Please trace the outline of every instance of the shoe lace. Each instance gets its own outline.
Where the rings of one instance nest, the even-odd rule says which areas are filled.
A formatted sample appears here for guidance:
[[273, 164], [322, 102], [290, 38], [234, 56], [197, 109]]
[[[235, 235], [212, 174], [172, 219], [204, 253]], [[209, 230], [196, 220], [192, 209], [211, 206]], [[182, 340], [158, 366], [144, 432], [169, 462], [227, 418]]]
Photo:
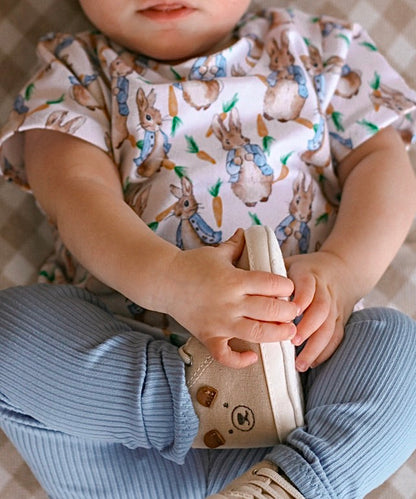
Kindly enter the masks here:
[[282, 479], [278, 473], [268, 468], [259, 468], [252, 471], [254, 476], [249, 483], [242, 485], [236, 489], [229, 491], [231, 497], [249, 499], [266, 499], [266, 497], [272, 499], [278, 499], [282, 497], [282, 487], [281, 489]]

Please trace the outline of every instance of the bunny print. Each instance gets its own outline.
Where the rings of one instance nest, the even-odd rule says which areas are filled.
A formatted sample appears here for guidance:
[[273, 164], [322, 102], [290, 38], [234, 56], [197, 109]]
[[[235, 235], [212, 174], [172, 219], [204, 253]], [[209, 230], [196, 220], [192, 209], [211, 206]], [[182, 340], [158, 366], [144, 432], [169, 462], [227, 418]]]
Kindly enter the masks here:
[[233, 193], [247, 206], [251, 207], [255, 206], [258, 201], [266, 202], [271, 194], [273, 179], [273, 170], [268, 163], [262, 149], [257, 144], [251, 144], [249, 139], [242, 134], [241, 123], [237, 108], [234, 107], [229, 113], [228, 128], [218, 114], [214, 116], [211, 125], [213, 131], [216, 137], [221, 143], [224, 150], [227, 151], [226, 168]]
[[47, 118], [45, 126], [49, 129], [58, 131], [66, 133], [75, 134], [78, 129], [85, 123], [86, 119], [84, 116], [77, 116], [69, 120], [65, 121], [69, 112], [70, 111], [64, 110], [58, 110], [51, 112]]
[[312, 78], [317, 95], [321, 104], [323, 102], [325, 95], [326, 86], [324, 61], [322, 59], [321, 53], [317, 47], [311, 44], [308, 44], [308, 49], [309, 55], [301, 55], [300, 57], [306, 69]]
[[182, 249], [190, 249], [200, 247], [206, 245], [215, 245], [220, 243], [222, 238], [222, 232], [213, 230], [203, 219], [198, 213], [198, 204], [194, 195], [192, 183], [186, 176], [181, 177], [181, 187], [170, 184], [170, 192], [179, 200], [174, 204], [173, 211], [174, 215], [180, 219], [176, 234], [176, 245]]
[[314, 197], [313, 183], [312, 180], [306, 188], [305, 174], [300, 173], [294, 182], [293, 187], [293, 196], [289, 206], [289, 214], [278, 226], [274, 231], [281, 247], [282, 252], [285, 256], [289, 256], [301, 253], [307, 253], [309, 249], [310, 235], [310, 229], [308, 225], [312, 217], [312, 205]]
[[125, 190], [124, 198], [128, 205], [132, 207], [139, 217], [143, 217], [142, 216], [147, 206], [151, 189], [151, 185], [146, 182], [145, 185], [133, 183], [129, 184]]
[[183, 91], [183, 98], [188, 104], [197, 110], [206, 110], [216, 101], [222, 89], [222, 84], [219, 78], [226, 76], [226, 61], [222, 53], [217, 55], [198, 58], [193, 65], [187, 81], [179, 82], [173, 85]]
[[305, 74], [303, 70], [300, 66], [295, 64], [295, 58], [289, 48], [289, 41], [288, 32], [284, 31], [281, 35], [280, 44], [273, 38], [267, 45], [267, 51], [270, 58], [269, 67], [272, 71], [267, 78], [268, 87], [264, 97], [264, 117], [269, 120], [275, 119], [282, 122], [292, 121], [299, 118], [305, 102], [309, 95], [307, 87]]
[[111, 85], [112, 89], [113, 128], [113, 140], [114, 148], [118, 149], [129, 136], [129, 132], [127, 126], [127, 121], [129, 114], [128, 100], [129, 90], [129, 82], [128, 75], [132, 73], [132, 69], [121, 57], [117, 57], [110, 65], [110, 69], [112, 77]]
[[308, 166], [312, 166], [322, 168], [329, 166], [331, 159], [330, 147], [325, 117], [320, 115], [318, 124], [315, 128], [314, 137], [307, 142], [307, 150], [301, 154], [301, 158]]
[[378, 91], [374, 91], [370, 94], [370, 98], [376, 111], [380, 106], [384, 106], [389, 109], [395, 112], [397, 115], [404, 116], [416, 103], [407, 97], [401, 92], [390, 87], [382, 83], [380, 83]]
[[168, 137], [161, 128], [162, 124], [162, 119], [160, 111], [154, 107], [156, 99], [156, 95], [153, 88], [146, 97], [143, 89], [140, 86], [137, 92], [136, 99], [139, 115], [140, 124], [144, 131], [144, 135], [143, 146], [139, 157], [134, 159], [134, 162], [137, 167], [137, 173], [144, 177], [150, 177], [159, 170], [168, 159], [167, 155], [172, 145], [168, 141]]

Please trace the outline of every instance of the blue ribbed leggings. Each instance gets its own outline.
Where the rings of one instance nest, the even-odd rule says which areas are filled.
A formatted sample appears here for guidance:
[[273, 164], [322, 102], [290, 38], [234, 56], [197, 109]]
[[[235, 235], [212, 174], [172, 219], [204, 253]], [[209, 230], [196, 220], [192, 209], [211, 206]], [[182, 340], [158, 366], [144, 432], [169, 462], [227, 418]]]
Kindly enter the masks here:
[[184, 380], [184, 368], [175, 346], [133, 329], [110, 314], [98, 299], [83, 290], [68, 286], [35, 285], [21, 288], [12, 288], [0, 292], [0, 424], [52, 499], [201, 499], [217, 491], [253, 464], [266, 457], [279, 465], [307, 499], [327, 499], [360, 498], [380, 484], [404, 462], [416, 448], [416, 322], [396, 311], [387, 309], [368, 309], [354, 313], [347, 324], [343, 343], [329, 361], [305, 375], [306, 407], [306, 426], [293, 431], [286, 444], [270, 449], [235, 450], [189, 450], [198, 425]]

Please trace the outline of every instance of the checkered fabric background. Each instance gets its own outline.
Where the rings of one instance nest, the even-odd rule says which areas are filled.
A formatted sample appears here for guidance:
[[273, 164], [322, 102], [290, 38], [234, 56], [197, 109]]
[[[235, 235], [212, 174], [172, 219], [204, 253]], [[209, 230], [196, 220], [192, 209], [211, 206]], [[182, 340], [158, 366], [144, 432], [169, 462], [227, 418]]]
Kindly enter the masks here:
[[[49, 31], [58, 30], [73, 32], [89, 26], [81, 13], [76, 0], [0, 0], [0, 126], [5, 120], [15, 94], [23, 85], [36, 64], [34, 48], [38, 38]], [[263, 6], [276, 5], [285, 6], [292, 5], [313, 13], [324, 13], [359, 22], [369, 31], [376, 43], [391, 63], [412, 86], [416, 88], [416, 0], [307, 0], [254, 0], [254, 4]], [[51, 237], [44, 219], [36, 207], [31, 197], [0, 179], [0, 288], [32, 281], [36, 278], [37, 269], [51, 249]], [[401, 309], [416, 318], [416, 222], [404, 245], [377, 287], [367, 299], [368, 304], [381, 304]], [[0, 432], [0, 499], [46, 499], [46, 496], [25, 464], [4, 434]], [[416, 499], [416, 453], [414, 453], [398, 472], [379, 488], [365, 499]], [[412, 154], [413, 163], [416, 167], [416, 150]]]

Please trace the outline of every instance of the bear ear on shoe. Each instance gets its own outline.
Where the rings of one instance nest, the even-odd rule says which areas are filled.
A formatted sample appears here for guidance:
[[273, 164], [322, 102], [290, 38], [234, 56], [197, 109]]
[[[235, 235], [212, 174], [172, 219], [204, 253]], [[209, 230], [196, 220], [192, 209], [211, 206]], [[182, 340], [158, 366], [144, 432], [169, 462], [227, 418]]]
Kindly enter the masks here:
[[248, 497], [270, 499], [305, 499], [286, 478], [279, 474], [279, 470], [276, 465], [268, 461], [263, 461], [249, 469], [247, 472], [232, 482], [221, 492], [208, 497], [207, 499], [225, 499], [229, 498], [236, 499], [247, 499]]
[[[258, 356], [258, 362], [243, 369], [233, 369], [225, 366], [214, 360], [204, 345], [192, 336], [179, 351], [185, 365], [186, 381], [196, 413], [199, 419], [199, 431], [191, 447], [198, 448], [248, 448], [273, 446], [284, 441], [289, 433], [295, 428], [303, 425], [303, 407], [302, 392], [299, 377], [295, 367], [295, 350], [290, 341], [256, 344], [233, 339], [232, 348], [237, 351], [253, 350]], [[237, 265], [246, 270], [260, 270], [282, 275], [286, 275], [284, 263], [275, 234], [270, 228], [263, 226], [253, 226], [245, 231], [245, 245], [243, 257]]]

